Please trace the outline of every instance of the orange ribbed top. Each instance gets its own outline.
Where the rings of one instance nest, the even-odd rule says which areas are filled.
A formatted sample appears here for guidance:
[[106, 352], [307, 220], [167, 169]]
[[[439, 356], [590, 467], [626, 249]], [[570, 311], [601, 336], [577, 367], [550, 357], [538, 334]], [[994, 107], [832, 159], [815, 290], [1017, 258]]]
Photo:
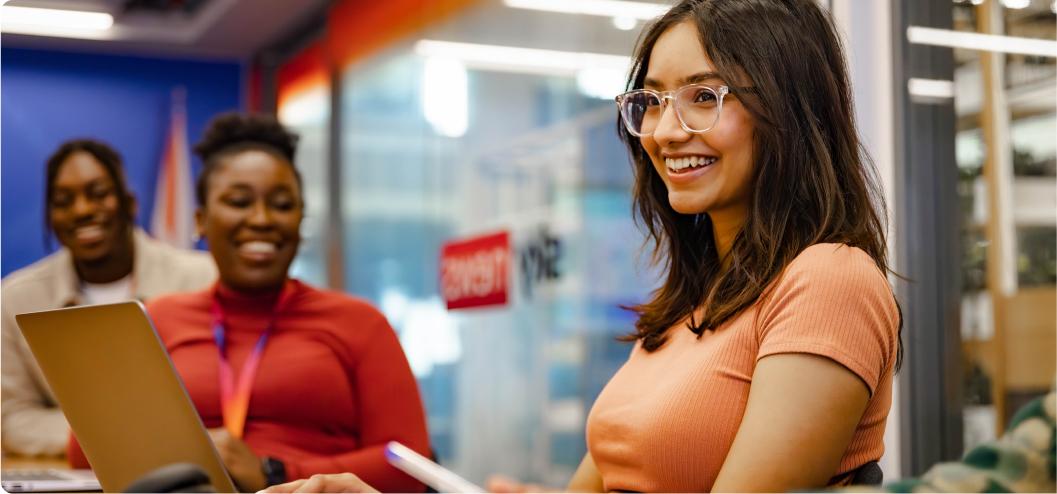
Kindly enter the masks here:
[[839, 244], [818, 244], [806, 249], [790, 263], [767, 296], [700, 339], [681, 323], [668, 330], [668, 342], [650, 354], [636, 344], [629, 359], [605, 387], [594, 404], [587, 421], [587, 447], [602, 476], [606, 490], [685, 492], [710, 491], [735, 437], [747, 403], [755, 364], [761, 357], [783, 353], [806, 353], [827, 357], [845, 366], [863, 380], [872, 395], [835, 475], [845, 473], [882, 456], [885, 423], [891, 402], [891, 385], [898, 344], [898, 311], [887, 278], [863, 250]]

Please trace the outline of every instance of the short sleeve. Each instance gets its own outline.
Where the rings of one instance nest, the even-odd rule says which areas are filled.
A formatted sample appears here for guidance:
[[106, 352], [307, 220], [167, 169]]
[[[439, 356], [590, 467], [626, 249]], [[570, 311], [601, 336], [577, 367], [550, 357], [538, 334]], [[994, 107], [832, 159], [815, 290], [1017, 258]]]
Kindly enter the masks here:
[[860, 249], [838, 244], [818, 244], [805, 249], [786, 269], [762, 304], [757, 327], [760, 346], [757, 359], [776, 354], [801, 353], [823, 356], [839, 363], [857, 375], [867, 386], [872, 396], [884, 376], [891, 371], [897, 351], [899, 315], [891, 289], [886, 278], [869, 255]]

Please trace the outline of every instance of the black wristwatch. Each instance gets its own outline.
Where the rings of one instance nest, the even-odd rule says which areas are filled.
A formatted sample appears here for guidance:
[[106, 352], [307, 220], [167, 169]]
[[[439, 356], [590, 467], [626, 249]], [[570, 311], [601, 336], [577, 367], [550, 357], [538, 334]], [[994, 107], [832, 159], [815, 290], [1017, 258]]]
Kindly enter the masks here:
[[262, 460], [262, 472], [264, 473], [268, 487], [269, 486], [287, 482], [285, 466], [283, 462], [275, 458], [269, 457], [264, 457]]

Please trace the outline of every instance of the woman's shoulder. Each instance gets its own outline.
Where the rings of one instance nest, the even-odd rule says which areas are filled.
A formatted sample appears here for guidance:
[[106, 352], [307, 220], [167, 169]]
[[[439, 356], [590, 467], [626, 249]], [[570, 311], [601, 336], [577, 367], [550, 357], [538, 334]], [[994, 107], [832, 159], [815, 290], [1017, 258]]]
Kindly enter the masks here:
[[874, 259], [866, 252], [860, 248], [840, 243], [820, 243], [809, 246], [805, 249], [790, 262], [785, 274], [786, 281], [803, 281], [842, 280], [870, 284], [880, 283], [887, 287], [886, 275], [881, 271]]
[[890, 316], [894, 316], [898, 311], [893, 292], [886, 275], [868, 253], [858, 247], [837, 243], [819, 243], [804, 249], [786, 268], [774, 284], [768, 305], [790, 305], [786, 302], [796, 301], [799, 305], [803, 300], [822, 301], [834, 304], [868, 303], [877, 307]]
[[207, 338], [211, 336], [211, 327], [207, 322], [211, 316], [211, 307], [212, 299], [211, 290], [205, 289], [194, 292], [175, 293], [163, 295], [153, 298], [145, 303], [145, 308], [159, 336], [170, 350], [186, 341], [202, 338]]
[[138, 259], [136, 263], [137, 279], [151, 295], [171, 292], [195, 290], [209, 285], [216, 279], [217, 273], [214, 260], [207, 252], [178, 248], [165, 244], [150, 237], [144, 231], [136, 230], [134, 237]]
[[182, 313], [202, 311], [208, 311], [212, 300], [209, 288], [196, 291], [166, 294], [151, 299], [144, 304], [148, 312], [152, 317], [165, 316], [175, 313]]
[[315, 312], [323, 312], [329, 317], [337, 316], [342, 317], [351, 317], [358, 321], [385, 321], [385, 316], [370, 302], [363, 298], [346, 293], [317, 287], [299, 280], [293, 280], [297, 285], [301, 304]]
[[60, 308], [76, 300], [78, 282], [71, 255], [64, 247], [57, 251], [29, 265], [19, 269], [5, 276], [0, 284], [0, 296], [4, 313], [13, 315], [19, 313]]
[[859, 375], [873, 392], [895, 360], [899, 343], [899, 309], [886, 276], [868, 253], [859, 248], [843, 244], [828, 243], [812, 245], [800, 253], [787, 267], [762, 306], [758, 327], [760, 342], [758, 357], [781, 353], [807, 353], [821, 355], [835, 360]]
[[858, 247], [842, 243], [817, 243], [806, 248], [795, 257], [792, 264], [818, 263], [835, 263], [864, 264], [872, 266], [876, 266], [872, 257], [862, 249]]
[[67, 249], [60, 249], [28, 265], [18, 269], [3, 277], [2, 285], [5, 290], [28, 284], [38, 283], [42, 280], [51, 280], [60, 276], [63, 270], [72, 272], [72, 259]]
[[382, 312], [365, 299], [342, 292], [320, 288], [295, 280], [298, 292], [296, 299], [298, 308], [293, 312], [295, 318], [300, 321], [300, 326], [316, 333], [324, 333], [342, 342], [343, 348], [356, 349], [364, 349], [388, 341], [397, 341], [396, 333]]

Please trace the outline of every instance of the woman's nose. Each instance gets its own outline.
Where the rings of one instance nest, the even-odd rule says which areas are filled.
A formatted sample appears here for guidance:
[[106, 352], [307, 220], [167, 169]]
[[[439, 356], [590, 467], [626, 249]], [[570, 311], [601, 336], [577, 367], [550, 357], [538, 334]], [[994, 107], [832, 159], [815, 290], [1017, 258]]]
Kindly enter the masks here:
[[668, 103], [663, 109], [659, 120], [653, 134], [654, 139], [662, 148], [674, 143], [683, 142], [689, 139], [691, 134], [685, 131], [681, 124], [676, 110], [674, 104]]

